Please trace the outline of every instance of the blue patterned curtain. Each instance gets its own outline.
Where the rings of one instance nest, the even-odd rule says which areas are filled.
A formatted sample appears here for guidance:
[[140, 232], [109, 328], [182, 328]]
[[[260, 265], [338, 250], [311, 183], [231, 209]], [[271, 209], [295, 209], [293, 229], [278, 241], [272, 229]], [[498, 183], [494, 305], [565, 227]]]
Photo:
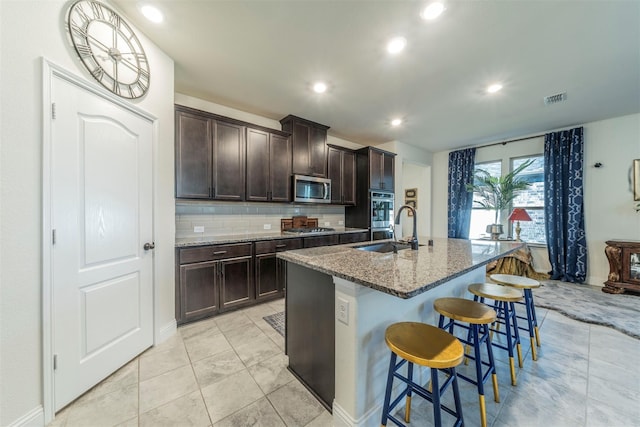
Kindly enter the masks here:
[[460, 150], [449, 153], [448, 176], [448, 238], [457, 238], [468, 239], [469, 237], [472, 203], [473, 205], [473, 193], [466, 190], [465, 185], [472, 182], [474, 173], [475, 157], [475, 148]]
[[549, 256], [552, 269], [550, 273], [552, 279], [576, 283], [583, 283], [586, 277], [587, 265], [587, 251], [584, 222], [583, 185], [583, 127], [546, 134], [544, 148], [545, 202], [546, 231]]

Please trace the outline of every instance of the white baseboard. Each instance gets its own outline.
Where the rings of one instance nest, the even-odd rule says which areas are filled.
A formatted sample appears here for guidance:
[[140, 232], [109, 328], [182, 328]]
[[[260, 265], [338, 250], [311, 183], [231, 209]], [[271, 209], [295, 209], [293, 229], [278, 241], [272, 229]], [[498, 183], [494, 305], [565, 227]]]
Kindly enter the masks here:
[[159, 329], [156, 334], [155, 341], [154, 345], [157, 345], [167, 340], [177, 332], [177, 323], [175, 319], [173, 320]]
[[40, 405], [27, 413], [10, 424], [8, 427], [42, 427], [45, 425], [44, 420], [44, 408]]
[[367, 411], [364, 415], [357, 419], [352, 418], [350, 414], [349, 414], [334, 400], [332, 407], [334, 427], [359, 427], [380, 426], [380, 418], [382, 410], [382, 404], [376, 406]]

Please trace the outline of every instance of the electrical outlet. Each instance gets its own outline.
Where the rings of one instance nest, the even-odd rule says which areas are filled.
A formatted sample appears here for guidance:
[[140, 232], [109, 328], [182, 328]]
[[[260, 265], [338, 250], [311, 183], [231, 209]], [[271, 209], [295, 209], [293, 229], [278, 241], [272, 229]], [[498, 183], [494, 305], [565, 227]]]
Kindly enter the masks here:
[[330, 222], [326, 221], [325, 223], [324, 221], [324, 226], [327, 227], [331, 226], [330, 225]]
[[271, 228], [271, 224], [263, 224], [264, 231], [265, 230], [270, 230]]
[[204, 228], [206, 227], [202, 226], [194, 226], [194, 232], [197, 233], [204, 233]]
[[336, 315], [337, 320], [347, 325], [349, 324], [349, 302], [341, 298], [338, 298], [338, 303], [336, 309], [337, 310]]
[[344, 225], [344, 221], [343, 220], [339, 220], [338, 223], [338, 225]]

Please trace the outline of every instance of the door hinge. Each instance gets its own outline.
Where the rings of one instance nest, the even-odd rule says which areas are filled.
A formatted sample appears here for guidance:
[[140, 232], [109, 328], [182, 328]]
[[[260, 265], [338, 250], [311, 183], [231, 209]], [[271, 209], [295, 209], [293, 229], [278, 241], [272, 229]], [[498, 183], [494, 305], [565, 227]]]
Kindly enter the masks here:
[[56, 104], [55, 102], [51, 104], [51, 118], [55, 120], [56, 118]]
[[53, 369], [56, 370], [57, 368], [57, 354], [54, 354], [53, 357]]
[[54, 228], [52, 231], [52, 244], [55, 245], [56, 243], [56, 231]]

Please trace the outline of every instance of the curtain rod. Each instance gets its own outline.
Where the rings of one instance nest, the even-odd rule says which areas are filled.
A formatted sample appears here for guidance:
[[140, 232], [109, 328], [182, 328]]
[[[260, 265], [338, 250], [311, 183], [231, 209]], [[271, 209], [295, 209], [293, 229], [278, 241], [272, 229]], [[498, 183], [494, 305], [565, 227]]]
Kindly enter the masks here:
[[542, 133], [542, 134], [533, 135], [525, 137], [497, 142], [483, 145], [469, 146], [465, 148], [481, 148], [499, 145], [505, 145], [509, 143], [515, 142], [542, 137], [546, 135], [546, 133]]

